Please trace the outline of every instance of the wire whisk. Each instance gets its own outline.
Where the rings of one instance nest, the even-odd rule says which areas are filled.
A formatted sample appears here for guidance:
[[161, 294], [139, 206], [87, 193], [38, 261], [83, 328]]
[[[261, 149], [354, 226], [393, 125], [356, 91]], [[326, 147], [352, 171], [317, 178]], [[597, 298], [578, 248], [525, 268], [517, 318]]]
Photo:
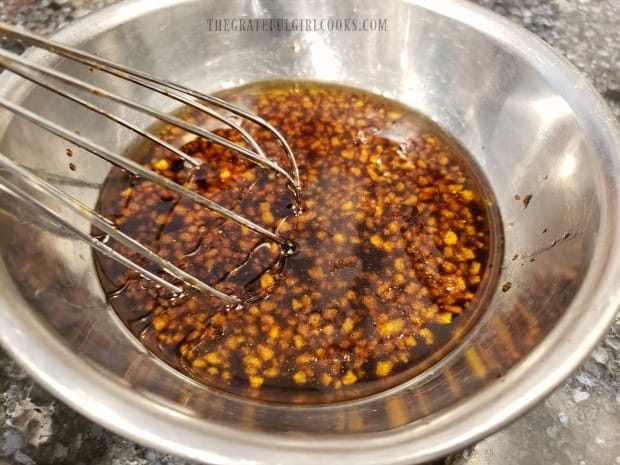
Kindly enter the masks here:
[[[73, 88], [137, 111], [234, 151], [254, 163], [273, 171], [285, 181], [298, 202], [300, 186], [299, 171], [291, 148], [280, 132], [265, 120], [225, 101], [189, 88], [107, 60], [75, 48], [60, 44], [4, 23], [0, 23], [0, 35], [18, 40], [27, 45], [43, 49], [120, 79], [125, 80], [199, 111], [224, 124], [238, 133], [245, 144], [241, 145], [213, 132], [134, 100], [119, 95], [6, 50], [0, 48], [0, 66], [48, 90], [101, 115], [174, 154], [191, 166], [199, 167], [201, 162], [148, 131], [121, 117], [106, 110], [68, 89]], [[0, 152], [0, 188], [23, 201], [65, 228], [97, 250], [176, 294], [183, 293], [182, 287], [171, 281], [179, 280], [193, 288], [233, 305], [243, 303], [239, 297], [222, 292], [160, 257], [146, 246], [118, 229], [113, 222]], [[4, 97], [0, 97], [0, 106], [16, 115], [138, 177], [158, 183], [168, 189], [278, 244], [283, 254], [291, 253], [295, 246], [291, 240], [256, 223], [146, 168], [134, 161], [110, 150]], [[145, 268], [114, 249], [98, 236], [77, 227], [44, 202], [41, 198], [58, 202], [108, 236], [153, 264], [173, 279], [167, 279]], [[280, 144], [288, 160], [288, 170], [267, 157], [257, 142], [239, 122], [222, 113], [227, 112], [255, 124], [271, 133]]]

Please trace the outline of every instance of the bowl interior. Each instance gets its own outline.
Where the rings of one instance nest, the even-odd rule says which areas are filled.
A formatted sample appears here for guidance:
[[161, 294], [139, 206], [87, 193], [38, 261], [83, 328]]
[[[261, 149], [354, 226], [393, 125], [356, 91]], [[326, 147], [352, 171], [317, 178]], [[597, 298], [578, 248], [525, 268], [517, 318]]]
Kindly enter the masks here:
[[[61, 395], [80, 404], [88, 393], [79, 393], [84, 378], [102, 379], [100, 388], [118, 397], [137, 400], [129, 408], [138, 413], [116, 425], [118, 430], [154, 445], [205, 460], [204, 450], [218, 451], [207, 459], [223, 464], [225, 457], [247, 456], [246, 446], [233, 447], [240, 437], [248, 447], [281, 447], [282, 461], [288, 452], [348, 450], [366, 454], [361, 463], [372, 463], [374, 452], [407, 440], [406, 460], [434, 457], [488, 431], [538, 399], [555, 381], [552, 365], [541, 371], [540, 364], [569, 359], [574, 366], [584, 354], [556, 344], [568, 328], [585, 333], [600, 333], [610, 309], [584, 305], [603, 301], [595, 297], [607, 260], [613, 255], [617, 210], [612, 173], [617, 156], [605, 152], [605, 141], [570, 94], [582, 91], [590, 99], [590, 91], [563, 87], [563, 77], [546, 74], [552, 53], [540, 44], [511, 44], [509, 25], [460, 4], [437, 12], [407, 1], [349, 2], [235, 0], [229, 1], [128, 2], [80, 22], [63, 33], [60, 37], [104, 57], [209, 92], [242, 83], [281, 77], [330, 81], [383, 93], [429, 116], [463, 145], [479, 165], [494, 192], [503, 223], [504, 252], [499, 281], [485, 315], [460, 347], [424, 374], [399, 387], [373, 397], [337, 405], [289, 408], [239, 399], [193, 383], [155, 360], [122, 326], [106, 302], [94, 268], [91, 249], [4, 192], [0, 198], [0, 306], [6, 321], [25, 317], [68, 358], [62, 372], [66, 382], [52, 381], [44, 362], [27, 353], [15, 354]], [[0, 150], [92, 207], [110, 166], [73, 146], [76, 171], [69, 170], [66, 152], [69, 144], [3, 112], [0, 118]], [[122, 153], [132, 142], [132, 136], [111, 123], [31, 85], [3, 75], [3, 93], [72, 130]], [[358, 32], [289, 30], [266, 32], [225, 31], [224, 18], [384, 18], [387, 30]], [[107, 78], [40, 53], [31, 54], [64, 70], [71, 70], [93, 83]], [[148, 103], [170, 105], [136, 89], [115, 83], [111, 87]], [[110, 426], [122, 413], [96, 412], [81, 404], [81, 410]], [[507, 409], [505, 393], [526, 385], [518, 406]], [[32, 334], [28, 344], [45, 354], [44, 339]], [[10, 333], [2, 338], [13, 353], [19, 352]], [[469, 406], [475, 406], [479, 421], [472, 427]], [[160, 423], [140, 424], [155, 411]], [[537, 61], [527, 54], [532, 51], [550, 54]], [[89, 225], [66, 214], [86, 231]], [[217, 436], [217, 444], [204, 439]]]

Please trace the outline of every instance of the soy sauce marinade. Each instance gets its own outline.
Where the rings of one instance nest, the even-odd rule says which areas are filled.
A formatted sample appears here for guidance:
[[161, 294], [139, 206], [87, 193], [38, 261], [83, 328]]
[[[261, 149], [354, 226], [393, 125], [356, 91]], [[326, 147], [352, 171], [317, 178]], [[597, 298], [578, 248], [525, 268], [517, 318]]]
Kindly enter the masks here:
[[[295, 240], [298, 253], [285, 259], [274, 244], [153, 183], [117, 173], [111, 175], [101, 194], [100, 208], [118, 227], [192, 274], [226, 292], [255, 299], [239, 309], [232, 309], [213, 298], [191, 292], [177, 298], [104, 257], [97, 257], [101, 280], [119, 317], [146, 347], [167, 363], [200, 382], [246, 397], [282, 402], [315, 403], [354, 398], [384, 389], [415, 375], [446, 354], [480, 314], [477, 295], [491, 249], [491, 225], [484, 191], [465, 153], [434, 125], [405, 106], [381, 97], [350, 88], [317, 83], [275, 82], [255, 84], [228, 90], [218, 95], [264, 117], [279, 129], [292, 146], [299, 166], [303, 188], [301, 206], [296, 204], [283, 179], [223, 148], [170, 127], [159, 130], [161, 137], [205, 163], [196, 171], [158, 147], [140, 148], [145, 165], [252, 220]], [[278, 143], [262, 129], [245, 124], [267, 155], [288, 167]], [[229, 139], [240, 140], [238, 134], [186, 110], [182, 117], [212, 128]]]

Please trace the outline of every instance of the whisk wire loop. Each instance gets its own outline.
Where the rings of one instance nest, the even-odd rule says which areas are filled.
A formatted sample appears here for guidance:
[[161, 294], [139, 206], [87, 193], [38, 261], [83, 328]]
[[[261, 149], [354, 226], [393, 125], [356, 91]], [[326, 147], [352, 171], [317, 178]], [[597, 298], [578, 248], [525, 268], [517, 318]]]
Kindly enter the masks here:
[[[74, 48], [54, 42], [34, 34], [0, 22], [0, 34], [46, 50], [165, 96], [214, 118], [238, 133], [247, 146], [239, 144], [208, 130], [135, 101], [0, 48], [0, 66], [44, 88], [117, 123], [174, 154], [195, 168], [202, 163], [153, 134], [58, 85], [60, 83], [127, 107], [231, 150], [282, 177], [298, 201], [300, 186], [299, 173], [293, 152], [281, 133], [265, 120], [225, 101], [169, 81], [158, 79], [146, 73], [123, 66]], [[118, 229], [114, 223], [4, 154], [0, 153], [0, 188], [56, 222], [95, 249], [158, 284], [177, 294], [183, 292], [182, 287], [145, 268], [115, 250], [95, 235], [82, 230], [49, 206], [49, 202], [60, 204], [111, 238], [139, 255], [176, 280], [230, 304], [241, 304], [241, 298], [227, 294], [192, 276]], [[283, 254], [290, 252], [294, 245], [291, 240], [260, 225], [179, 184], [64, 127], [2, 96], [0, 106], [14, 114], [138, 177], [154, 182], [278, 244]], [[272, 134], [281, 146], [288, 160], [290, 172], [266, 156], [254, 138], [240, 124], [205, 104], [257, 125]]]

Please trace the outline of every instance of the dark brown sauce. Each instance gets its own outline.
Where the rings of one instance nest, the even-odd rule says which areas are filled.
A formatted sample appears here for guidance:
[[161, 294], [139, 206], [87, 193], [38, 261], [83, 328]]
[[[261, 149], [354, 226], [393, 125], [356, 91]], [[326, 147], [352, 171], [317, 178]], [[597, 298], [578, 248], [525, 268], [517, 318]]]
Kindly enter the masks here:
[[[497, 283], [488, 260], [497, 251], [499, 236], [491, 195], [467, 153], [431, 122], [403, 105], [363, 91], [333, 85], [283, 81], [249, 85], [221, 92], [220, 97], [242, 106], [272, 122], [292, 145], [302, 177], [302, 200], [299, 206], [281, 178], [228, 150], [169, 127], [156, 129], [164, 139], [205, 163], [195, 170], [158, 147], [141, 147], [136, 152], [144, 164], [252, 220], [295, 240], [298, 253], [286, 258], [274, 244], [153, 183], [116, 172], [111, 175], [100, 196], [100, 210], [126, 232], [182, 268], [223, 291], [250, 299], [242, 308], [232, 309], [213, 298], [190, 292], [179, 298], [103, 257], [97, 257], [101, 281], [117, 314], [142, 343], [161, 359], [199, 382], [243, 396], [276, 402], [317, 403], [356, 398], [391, 387], [420, 373], [451, 351], [484, 310], [484, 291]], [[289, 167], [277, 140], [252, 124], [244, 124], [268, 156]], [[204, 125], [231, 139], [239, 140], [237, 133], [185, 110], [182, 117]]]

